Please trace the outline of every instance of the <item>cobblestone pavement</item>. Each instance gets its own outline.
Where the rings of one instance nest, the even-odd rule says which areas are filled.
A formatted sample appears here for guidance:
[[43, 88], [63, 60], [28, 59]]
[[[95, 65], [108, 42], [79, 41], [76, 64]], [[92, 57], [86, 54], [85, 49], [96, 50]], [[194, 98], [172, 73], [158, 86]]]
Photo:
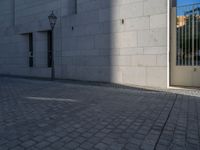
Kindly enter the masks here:
[[98, 86], [82, 85], [57, 82], [34, 80], [19, 79], [15, 78], [0, 77], [0, 150], [57, 150], [149, 150], [200, 150], [200, 97], [185, 96], [173, 93], [134, 89], [124, 89]]

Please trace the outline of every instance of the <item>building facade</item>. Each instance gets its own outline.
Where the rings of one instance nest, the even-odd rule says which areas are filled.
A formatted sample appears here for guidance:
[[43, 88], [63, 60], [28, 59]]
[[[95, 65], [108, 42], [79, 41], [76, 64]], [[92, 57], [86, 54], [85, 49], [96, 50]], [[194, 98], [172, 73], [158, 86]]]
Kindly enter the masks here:
[[[9, 75], [51, 78], [51, 51], [53, 46], [55, 51], [54, 55], [55, 59], [55, 70], [56, 78], [61, 79], [70, 79], [90, 81], [109, 82], [127, 85], [134, 85], [167, 88], [170, 84], [170, 57], [169, 52], [170, 48], [169, 41], [169, 20], [170, 14], [169, 10], [172, 3], [167, 0], [41, 0], [30, 0], [26, 1], [22, 0], [0, 0], [0, 27], [0, 74]], [[53, 36], [51, 32], [48, 17], [52, 10], [58, 18], [55, 28]], [[51, 44], [53, 39], [54, 45]]]

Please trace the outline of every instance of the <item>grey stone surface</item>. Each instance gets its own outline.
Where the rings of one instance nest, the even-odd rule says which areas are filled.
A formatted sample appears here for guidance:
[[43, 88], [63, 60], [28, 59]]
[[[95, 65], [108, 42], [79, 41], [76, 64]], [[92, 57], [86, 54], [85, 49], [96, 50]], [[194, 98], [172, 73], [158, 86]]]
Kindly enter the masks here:
[[19, 78], [0, 77], [0, 150], [56, 150], [138, 150], [151, 150], [149, 149], [166, 150], [171, 149], [176, 150], [181, 149], [194, 150], [199, 150], [200, 118], [200, 97], [177, 94], [166, 91], [157, 91], [137, 89], [126, 89], [92, 85], [74, 84], [67, 82], [19, 79]]

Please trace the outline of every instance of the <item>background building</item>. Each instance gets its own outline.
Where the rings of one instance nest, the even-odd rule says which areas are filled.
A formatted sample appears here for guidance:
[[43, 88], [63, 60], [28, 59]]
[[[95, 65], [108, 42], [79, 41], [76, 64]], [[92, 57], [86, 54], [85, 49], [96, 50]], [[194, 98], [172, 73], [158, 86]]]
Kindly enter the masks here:
[[37, 77], [42, 77], [49, 78], [51, 75], [51, 64], [52, 34], [50, 30], [50, 26], [48, 20], [48, 16], [53, 10], [58, 18], [54, 33], [55, 65], [56, 78], [63, 79], [74, 79], [81, 80], [110, 82], [129, 85], [135, 85], [157, 87], [167, 88], [170, 84], [169, 67], [169, 47], [168, 39], [169, 25], [168, 21], [169, 15], [169, 4], [168, 0], [41, 0], [43, 1], [35, 0], [24, 1], [20, 0], [0, 0], [0, 7], [0, 74]]

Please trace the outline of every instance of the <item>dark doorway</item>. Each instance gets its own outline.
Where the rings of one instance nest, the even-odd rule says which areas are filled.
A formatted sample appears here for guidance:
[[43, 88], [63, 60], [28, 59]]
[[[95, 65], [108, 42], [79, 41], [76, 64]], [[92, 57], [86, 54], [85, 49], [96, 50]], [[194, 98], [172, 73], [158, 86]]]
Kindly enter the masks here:
[[48, 41], [47, 42], [48, 46], [47, 44], [48, 52], [47, 50], [48, 54], [46, 55], [48, 55], [47, 59], [48, 63], [47, 61], [48, 67], [52, 67], [52, 31], [48, 31], [47, 34], [47, 39]]
[[29, 38], [29, 67], [33, 67], [33, 34], [31, 33], [28, 34]]

